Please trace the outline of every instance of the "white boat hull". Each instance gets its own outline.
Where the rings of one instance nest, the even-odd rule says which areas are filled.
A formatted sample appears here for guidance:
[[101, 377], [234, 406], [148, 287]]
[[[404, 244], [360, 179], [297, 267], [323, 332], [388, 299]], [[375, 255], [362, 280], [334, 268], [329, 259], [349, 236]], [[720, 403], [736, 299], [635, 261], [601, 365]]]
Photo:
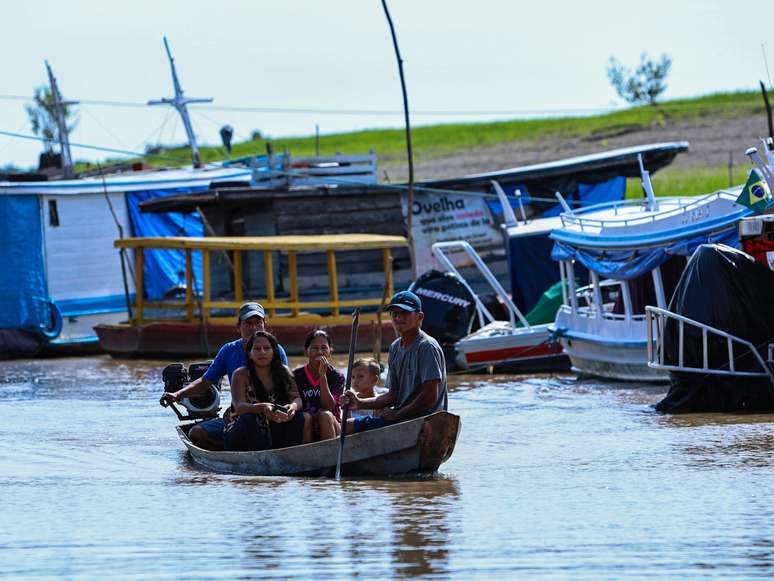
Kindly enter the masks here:
[[459, 341], [456, 346], [459, 352], [463, 355], [466, 365], [470, 368], [482, 366], [526, 363], [543, 361], [563, 358], [562, 350], [560, 345], [550, 340], [549, 325], [539, 325], [526, 328], [513, 328], [508, 321], [495, 321]]
[[665, 382], [670, 379], [667, 373], [648, 367], [646, 331], [644, 319], [640, 317], [627, 320], [618, 318], [596, 317], [591, 315], [573, 312], [565, 306], [560, 309], [554, 326], [558, 331], [564, 351], [570, 359], [573, 371], [580, 374], [614, 380], [649, 382]]
[[561, 342], [570, 360], [573, 371], [582, 375], [622, 381], [635, 381], [653, 383], [660, 383], [669, 381], [669, 374], [647, 366], [647, 345], [645, 341], [625, 344], [619, 343], [615, 344], [592, 338], [573, 336], [562, 336]]

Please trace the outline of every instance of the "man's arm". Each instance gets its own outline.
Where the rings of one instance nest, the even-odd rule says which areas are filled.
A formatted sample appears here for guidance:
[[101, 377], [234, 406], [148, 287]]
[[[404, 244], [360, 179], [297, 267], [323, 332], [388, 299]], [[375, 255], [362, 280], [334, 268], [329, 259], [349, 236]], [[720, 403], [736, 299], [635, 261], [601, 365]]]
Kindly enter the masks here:
[[201, 395], [205, 394], [213, 384], [211, 381], [202, 376], [176, 392], [165, 392], [162, 396], [162, 401], [166, 401], [168, 403], [176, 403], [187, 397]]
[[399, 409], [382, 412], [382, 418], [389, 421], [401, 421], [424, 415], [431, 411], [438, 400], [442, 379], [445, 374], [443, 356], [440, 348], [428, 342], [420, 345], [418, 356], [419, 377], [421, 384], [408, 402]]
[[424, 415], [434, 406], [438, 399], [438, 393], [440, 385], [440, 380], [436, 379], [432, 379], [422, 383], [420, 389], [417, 394], [409, 403], [397, 410], [388, 410], [382, 413], [381, 417], [386, 420], [391, 421], [400, 421]]

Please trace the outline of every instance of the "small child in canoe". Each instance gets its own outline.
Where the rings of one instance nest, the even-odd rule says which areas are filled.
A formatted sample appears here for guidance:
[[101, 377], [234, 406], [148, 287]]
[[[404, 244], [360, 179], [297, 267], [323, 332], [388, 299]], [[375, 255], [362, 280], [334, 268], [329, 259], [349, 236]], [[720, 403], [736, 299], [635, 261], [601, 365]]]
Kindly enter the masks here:
[[[354, 362], [352, 370], [352, 388], [357, 394], [359, 398], [372, 398], [377, 396], [381, 391], [376, 387], [380, 379], [381, 368], [374, 358], [360, 358]], [[350, 410], [350, 417], [361, 417], [371, 415], [377, 416], [381, 410], [358, 409], [360, 410]]]

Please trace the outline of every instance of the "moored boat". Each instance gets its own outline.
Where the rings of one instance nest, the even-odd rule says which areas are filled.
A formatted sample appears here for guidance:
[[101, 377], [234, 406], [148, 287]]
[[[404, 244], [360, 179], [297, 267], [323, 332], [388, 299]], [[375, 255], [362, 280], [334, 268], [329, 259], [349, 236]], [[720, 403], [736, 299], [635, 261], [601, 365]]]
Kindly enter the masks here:
[[[702, 246], [692, 256], [670, 303], [669, 309], [647, 306], [647, 327], [653, 340], [648, 351], [648, 366], [669, 373], [671, 386], [667, 396], [656, 405], [656, 410], [669, 413], [710, 412], [769, 412], [774, 410], [774, 306], [770, 299], [774, 281], [774, 243], [774, 215], [768, 213], [742, 219], [738, 225], [744, 252], [723, 246]], [[753, 148], [747, 151], [770, 189], [774, 189], [774, 149], [770, 140], [763, 144], [763, 155]], [[762, 211], [771, 203], [764, 184], [759, 182], [748, 189], [757, 201], [757, 210]]]
[[[479, 328], [460, 338], [454, 345], [458, 362], [465, 368], [471, 370], [490, 367], [499, 372], [518, 371], [540, 371], [567, 367], [567, 361], [559, 344], [551, 340], [548, 324], [531, 324], [517, 307], [472, 246], [464, 240], [434, 243], [432, 252], [440, 264], [455, 277], [475, 306], [475, 312], [468, 326], [477, 318]], [[497, 320], [461, 274], [446, 253], [464, 252], [493, 290], [498, 303], [505, 308], [507, 320]], [[411, 287], [420, 295], [433, 297], [438, 294], [427, 291], [419, 282]]]
[[[224, 342], [235, 339], [236, 311], [245, 300], [258, 300], [268, 313], [268, 327], [274, 332], [289, 354], [302, 354], [305, 335], [312, 329], [323, 328], [332, 335], [335, 350], [347, 350], [350, 322], [349, 312], [358, 306], [362, 311], [360, 345], [371, 345], [379, 335], [380, 307], [385, 296], [393, 294], [391, 249], [406, 247], [405, 237], [364, 234], [334, 234], [322, 236], [210, 237], [192, 238], [179, 237], [122, 239], [115, 242], [117, 247], [135, 250], [135, 288], [144, 289], [146, 255], [159, 249], [183, 251], [185, 258], [185, 296], [149, 301], [138, 291], [129, 322], [94, 327], [102, 348], [116, 357], [182, 357], [214, 354]], [[343, 253], [357, 261], [361, 270], [372, 265], [380, 270], [381, 280], [377, 286], [351, 288], [340, 283], [337, 267], [337, 256]], [[379, 348], [386, 348], [395, 337], [392, 325], [383, 325]], [[199, 288], [194, 278], [193, 258], [195, 254], [201, 256], [202, 284]], [[260, 291], [251, 283], [256, 273], [262, 274]], [[223, 284], [218, 292], [213, 290], [214, 279], [220, 279]], [[229, 258], [218, 263], [225, 253]]]
[[[739, 247], [736, 222], [750, 213], [749, 209], [736, 203], [741, 188], [695, 197], [654, 198], [647, 172], [643, 171], [643, 183], [648, 199], [604, 204], [574, 211], [567, 207], [562, 215], [563, 227], [551, 233], [555, 244], [552, 257], [560, 263], [563, 280], [567, 281], [569, 288], [555, 321], [554, 329], [559, 336], [575, 371], [580, 374], [618, 380], [661, 382], [669, 380], [664, 370], [648, 366], [648, 344], [645, 308], [649, 304], [665, 309], [689, 256], [702, 244], [716, 242]], [[576, 289], [576, 262], [589, 270], [590, 278], [583, 302]]]
[[[460, 417], [441, 410], [433, 414], [381, 428], [350, 435], [345, 439], [342, 460], [342, 474], [346, 476], [385, 476], [415, 474], [435, 472], [452, 454], [460, 431]], [[340, 440], [333, 439], [285, 448], [262, 451], [240, 452], [210, 451], [195, 446], [186, 435], [195, 423], [177, 426], [178, 434], [195, 463], [207, 469], [222, 473], [264, 476], [324, 476], [332, 473], [336, 467]]]

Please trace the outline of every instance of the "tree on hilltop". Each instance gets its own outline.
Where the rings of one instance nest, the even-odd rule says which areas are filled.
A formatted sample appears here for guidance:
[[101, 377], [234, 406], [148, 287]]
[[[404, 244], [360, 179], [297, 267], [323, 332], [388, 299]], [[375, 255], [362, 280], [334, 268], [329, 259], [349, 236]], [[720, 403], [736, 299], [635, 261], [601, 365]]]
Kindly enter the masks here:
[[[34, 104], [24, 106], [30, 120], [32, 132], [43, 138], [44, 148], [47, 153], [53, 153], [54, 148], [53, 143], [59, 141], [59, 130], [56, 119], [56, 112], [52, 93], [48, 86], [40, 86], [35, 91], [33, 98]], [[62, 107], [64, 114], [66, 129], [69, 135], [78, 123], [77, 115], [74, 106], [64, 103]]]
[[607, 69], [607, 75], [611, 83], [620, 97], [632, 104], [644, 104], [655, 105], [657, 99], [666, 89], [666, 78], [670, 72], [672, 61], [668, 55], [662, 54], [659, 62], [649, 58], [647, 54], [643, 53], [640, 58], [640, 64], [634, 72], [624, 67], [624, 65], [614, 57], [610, 57]]

